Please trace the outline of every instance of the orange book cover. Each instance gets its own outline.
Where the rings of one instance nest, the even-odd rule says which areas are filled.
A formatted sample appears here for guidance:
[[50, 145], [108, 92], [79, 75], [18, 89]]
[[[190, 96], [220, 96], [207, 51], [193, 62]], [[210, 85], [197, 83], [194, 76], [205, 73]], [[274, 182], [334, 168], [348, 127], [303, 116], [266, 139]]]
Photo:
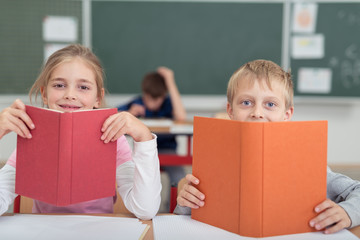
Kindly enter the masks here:
[[100, 139], [102, 134], [101, 128], [105, 120], [111, 115], [118, 111], [114, 109], [101, 109], [70, 112], [62, 112], [41, 108], [26, 106], [26, 111], [34, 123], [35, 129], [31, 130], [32, 138], [26, 139], [18, 136], [17, 143], [16, 176], [15, 193], [58, 206], [63, 206], [115, 195], [116, 171], [116, 142], [105, 143]]
[[200, 179], [199, 190], [204, 193], [206, 197], [204, 207], [192, 210], [192, 218], [200, 221], [244, 236], [255, 237], [262, 237], [309, 232], [315, 230], [309, 226], [309, 220], [316, 216], [314, 207], [326, 199], [327, 149], [327, 121], [271, 122], [247, 122], [199, 117], [195, 117], [194, 122], [193, 151], [193, 174]]

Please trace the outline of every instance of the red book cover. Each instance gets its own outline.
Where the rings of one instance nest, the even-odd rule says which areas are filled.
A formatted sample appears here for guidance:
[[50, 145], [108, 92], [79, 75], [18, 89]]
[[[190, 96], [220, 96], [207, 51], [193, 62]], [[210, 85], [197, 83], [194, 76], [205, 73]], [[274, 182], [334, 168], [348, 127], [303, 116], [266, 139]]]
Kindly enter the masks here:
[[327, 121], [279, 122], [243, 122], [230, 120], [195, 117], [194, 121], [193, 156], [193, 174], [200, 179], [199, 190], [205, 194], [206, 198], [204, 207], [192, 210], [192, 218], [217, 227], [248, 237], [264, 237], [291, 234], [314, 231], [309, 225], [309, 220], [316, 216], [314, 207], [326, 199], [327, 149]]
[[116, 108], [110, 109], [99, 109], [70, 112], [61, 112], [48, 109], [26, 106], [26, 111], [34, 123], [35, 129], [31, 130], [32, 138], [26, 139], [18, 136], [17, 141], [16, 180], [15, 193], [58, 206], [63, 206], [115, 195], [116, 171], [116, 142], [110, 142], [106, 144], [100, 139], [102, 134], [101, 128], [105, 120], [111, 115], [117, 112]]

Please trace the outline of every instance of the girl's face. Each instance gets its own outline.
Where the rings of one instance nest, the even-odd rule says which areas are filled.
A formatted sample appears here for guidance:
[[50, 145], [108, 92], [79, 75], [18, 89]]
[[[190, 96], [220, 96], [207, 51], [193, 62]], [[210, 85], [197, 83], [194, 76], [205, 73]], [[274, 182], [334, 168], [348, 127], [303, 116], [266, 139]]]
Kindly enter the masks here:
[[55, 68], [50, 77], [48, 84], [45, 88], [41, 88], [41, 92], [44, 104], [50, 108], [64, 112], [69, 112], [84, 109], [91, 109], [100, 107], [101, 100], [97, 95], [97, 88], [94, 71], [88, 67], [82, 59], [78, 58], [75, 58], [70, 61], [63, 63], [56, 68]]

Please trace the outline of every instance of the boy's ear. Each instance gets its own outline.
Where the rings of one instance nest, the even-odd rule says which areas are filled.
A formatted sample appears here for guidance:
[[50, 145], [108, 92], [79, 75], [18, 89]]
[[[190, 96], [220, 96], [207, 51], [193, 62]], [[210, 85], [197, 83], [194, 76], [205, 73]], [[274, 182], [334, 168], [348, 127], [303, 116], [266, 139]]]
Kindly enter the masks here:
[[102, 101], [104, 98], [104, 88], [102, 88], [101, 91], [101, 97], [98, 96], [96, 100], [95, 106], [93, 107], [97, 108], [100, 108]]
[[294, 111], [294, 107], [291, 107], [285, 112], [284, 121], [290, 121], [293, 115]]
[[230, 103], [228, 101], [227, 103], [227, 112], [231, 120], [232, 118], [233, 120], [233, 110]]
[[46, 105], [47, 105], [47, 99], [46, 92], [44, 87], [40, 87], [41, 96], [43, 101], [43, 104]]

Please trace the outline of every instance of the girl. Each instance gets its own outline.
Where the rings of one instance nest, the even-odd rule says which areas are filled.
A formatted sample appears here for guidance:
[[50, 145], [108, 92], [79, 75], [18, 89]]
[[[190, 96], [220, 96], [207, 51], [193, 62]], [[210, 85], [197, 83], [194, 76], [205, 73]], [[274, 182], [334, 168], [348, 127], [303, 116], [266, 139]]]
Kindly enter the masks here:
[[[117, 189], [127, 209], [141, 219], [152, 219], [159, 210], [161, 185], [160, 180], [159, 163], [156, 145], [156, 138], [142, 122], [132, 115], [126, 112], [120, 112], [109, 117], [104, 123], [101, 130], [103, 133], [101, 138], [104, 142], [117, 141], [116, 177]], [[56, 52], [50, 56], [38, 78], [31, 89], [29, 95], [31, 101], [32, 95], [36, 97], [41, 94], [43, 104], [49, 108], [67, 112], [84, 109], [91, 109], [98, 108], [104, 105], [103, 71], [98, 59], [89, 49], [79, 45], [71, 45]], [[0, 139], [9, 132], [13, 131], [21, 137], [28, 138], [32, 137], [29, 129], [33, 129], [36, 127], [26, 112], [24, 103], [16, 99], [13, 104], [0, 113]], [[68, 212], [85, 213], [113, 213], [113, 197], [108, 197], [71, 205], [64, 207], [58, 207], [34, 199], [33, 212], [38, 213], [49, 213], [53, 212], [60, 213]], [[16, 153], [15, 150], [5, 165], [0, 171], [0, 215], [6, 211], [17, 195], [15, 193]], [[124, 134], [130, 135], [134, 140], [134, 152], [131, 157], [131, 151]]]

